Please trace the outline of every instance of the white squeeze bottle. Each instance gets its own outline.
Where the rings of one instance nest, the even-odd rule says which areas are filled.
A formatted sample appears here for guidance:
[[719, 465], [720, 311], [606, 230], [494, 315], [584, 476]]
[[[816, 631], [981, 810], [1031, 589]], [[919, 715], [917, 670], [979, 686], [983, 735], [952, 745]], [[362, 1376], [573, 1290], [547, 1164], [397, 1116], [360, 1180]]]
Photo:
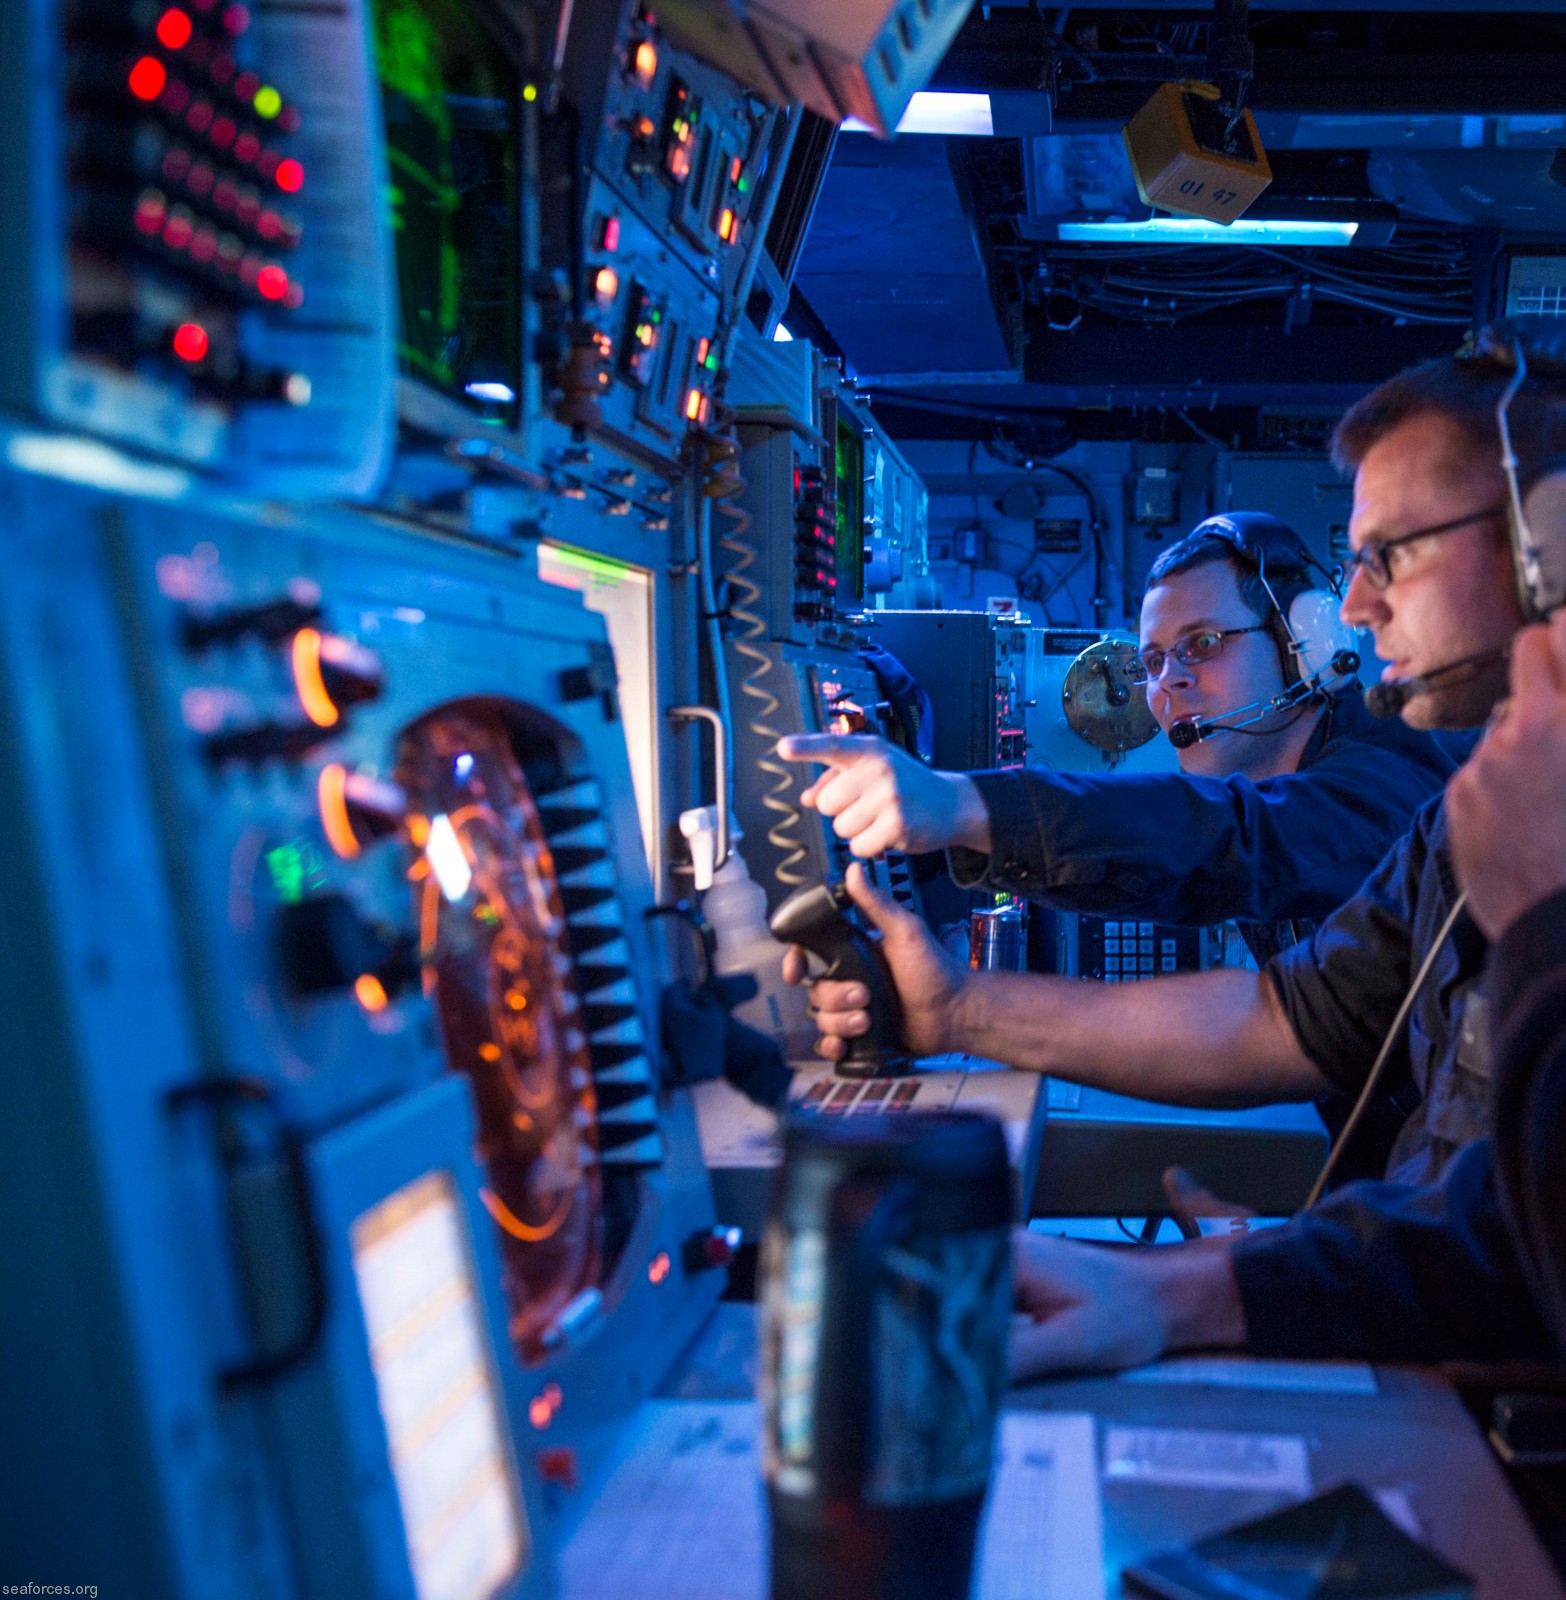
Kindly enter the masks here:
[[808, 1012], [808, 994], [804, 989], [784, 983], [781, 970], [784, 948], [767, 929], [767, 898], [764, 888], [753, 880], [739, 845], [742, 834], [731, 818], [731, 848], [728, 861], [714, 872], [716, 849], [716, 808], [705, 805], [680, 814], [680, 829], [690, 846], [702, 912], [714, 931], [716, 943], [715, 970], [722, 975], [748, 973], [758, 981], [757, 997], [734, 1008], [735, 1018], [776, 1040], [789, 1060], [813, 1060], [816, 1031]]

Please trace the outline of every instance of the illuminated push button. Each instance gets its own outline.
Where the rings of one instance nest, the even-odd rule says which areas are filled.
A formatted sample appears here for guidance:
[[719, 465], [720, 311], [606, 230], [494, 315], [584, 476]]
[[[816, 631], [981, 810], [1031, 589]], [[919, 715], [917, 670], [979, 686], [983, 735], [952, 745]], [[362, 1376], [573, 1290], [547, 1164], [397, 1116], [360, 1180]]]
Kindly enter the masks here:
[[369, 923], [343, 894], [333, 892], [311, 896], [279, 908], [277, 925], [281, 974], [289, 990], [302, 998], [352, 993], [366, 1011], [379, 1011], [415, 983], [418, 973], [414, 937], [395, 933]]
[[324, 834], [335, 853], [344, 859], [353, 859], [376, 841], [395, 835], [401, 828], [407, 809], [406, 795], [396, 784], [347, 769], [339, 763], [329, 763], [320, 773], [317, 784], [318, 803]]
[[743, 1241], [742, 1230], [737, 1227], [715, 1226], [690, 1235], [682, 1249], [682, 1259], [686, 1272], [693, 1275], [700, 1272], [729, 1266], [737, 1257]]

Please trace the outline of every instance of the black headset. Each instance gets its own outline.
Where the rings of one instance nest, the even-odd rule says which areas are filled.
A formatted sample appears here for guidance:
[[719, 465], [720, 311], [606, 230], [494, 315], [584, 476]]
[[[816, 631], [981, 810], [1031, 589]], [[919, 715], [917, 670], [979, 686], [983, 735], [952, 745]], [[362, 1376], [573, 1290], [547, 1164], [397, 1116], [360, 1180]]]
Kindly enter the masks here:
[[[1333, 663], [1340, 652], [1358, 650], [1354, 634], [1340, 619], [1342, 589], [1340, 573], [1325, 566], [1290, 526], [1268, 513], [1238, 510], [1209, 517], [1192, 529], [1189, 538], [1204, 538], [1228, 544], [1240, 566], [1255, 572], [1272, 606], [1266, 621], [1283, 665], [1285, 684], [1289, 687], [1315, 675], [1334, 676]], [[1311, 568], [1320, 573], [1325, 586], [1312, 582]]]

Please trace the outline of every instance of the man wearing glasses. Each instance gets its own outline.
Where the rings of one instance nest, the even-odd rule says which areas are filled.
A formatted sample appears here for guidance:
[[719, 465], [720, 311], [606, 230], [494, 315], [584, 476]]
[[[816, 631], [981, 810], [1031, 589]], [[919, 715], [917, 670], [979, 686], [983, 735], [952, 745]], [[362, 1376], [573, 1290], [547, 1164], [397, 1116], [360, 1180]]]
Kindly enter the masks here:
[[[1018, 1242], [1018, 1300], [1030, 1319], [1013, 1341], [1018, 1373], [1135, 1363], [1181, 1347], [1243, 1345], [1257, 1353], [1438, 1359], [1534, 1353], [1541, 1328], [1518, 1282], [1485, 1164], [1468, 1153], [1489, 1130], [1490, 1025], [1479, 982], [1486, 946], [1481, 927], [1459, 910], [1442, 803], [1429, 802], [1354, 898], [1258, 974], [1224, 970], [1116, 988], [953, 969], [914, 918], [872, 894], [856, 868], [849, 887], [880, 928], [904, 1006], [904, 1030], [916, 1055], [959, 1049], [1123, 1092], [1191, 1104], [1243, 1104], [1361, 1092], [1380, 1053], [1388, 1086], [1404, 1085], [1420, 1098], [1388, 1162], [1388, 1182], [1352, 1184], [1282, 1227], [1233, 1239], [1124, 1255], [1027, 1235]], [[1495, 412], [1513, 377], [1503, 357], [1488, 353], [1432, 363], [1394, 378], [1353, 407], [1334, 437], [1338, 460], [1356, 471], [1350, 537], [1356, 560], [1343, 608], [1345, 621], [1371, 629], [1407, 724], [1435, 729], [1481, 723], [1504, 688], [1504, 657], [1521, 618], [1504, 510], [1508, 499]], [[1525, 463], [1566, 456], [1566, 385], [1532, 383], [1511, 402], [1510, 432]], [[829, 1058], [865, 1026], [863, 989], [822, 982], [814, 993]], [[1456, 1303], [1448, 1288], [1454, 1283], [1487, 1287]]]
[[[1270, 515], [1242, 511], [1209, 519], [1160, 555], [1150, 571], [1141, 617], [1141, 650], [1130, 675], [1147, 684], [1148, 705], [1164, 734], [1176, 733], [1180, 773], [1078, 775], [1032, 768], [967, 774], [933, 771], [878, 738], [811, 734], [784, 739], [779, 754], [828, 767], [803, 795], [864, 858], [888, 849], [946, 851], [957, 884], [1021, 895], [1063, 912], [1197, 926], [1235, 919], [1258, 962], [1265, 962], [1353, 893], [1422, 803], [1438, 792], [1457, 765], [1431, 736], [1369, 716], [1353, 678], [1314, 691], [1303, 681], [1287, 618], [1294, 601], [1311, 586], [1309, 553], [1295, 533]], [[1177, 735], [1200, 727], [1211, 734], [1182, 744]]]

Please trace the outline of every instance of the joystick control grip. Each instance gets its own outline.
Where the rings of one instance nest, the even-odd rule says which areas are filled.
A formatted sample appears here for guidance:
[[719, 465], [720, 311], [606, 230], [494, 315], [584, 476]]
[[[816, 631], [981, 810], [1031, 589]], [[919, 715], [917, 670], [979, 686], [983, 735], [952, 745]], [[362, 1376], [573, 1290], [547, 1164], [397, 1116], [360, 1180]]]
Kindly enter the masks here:
[[845, 887], [820, 885], [797, 891], [781, 904], [769, 919], [770, 932], [781, 942], [799, 945], [826, 965], [821, 977], [842, 982], [861, 982], [869, 992], [870, 1029], [866, 1034], [845, 1041], [848, 1053], [834, 1067], [839, 1076], [861, 1078], [906, 1075], [912, 1071], [912, 1060], [901, 1041], [901, 1007], [893, 979], [880, 947], [880, 934], [865, 929], [855, 918], [852, 901]]

